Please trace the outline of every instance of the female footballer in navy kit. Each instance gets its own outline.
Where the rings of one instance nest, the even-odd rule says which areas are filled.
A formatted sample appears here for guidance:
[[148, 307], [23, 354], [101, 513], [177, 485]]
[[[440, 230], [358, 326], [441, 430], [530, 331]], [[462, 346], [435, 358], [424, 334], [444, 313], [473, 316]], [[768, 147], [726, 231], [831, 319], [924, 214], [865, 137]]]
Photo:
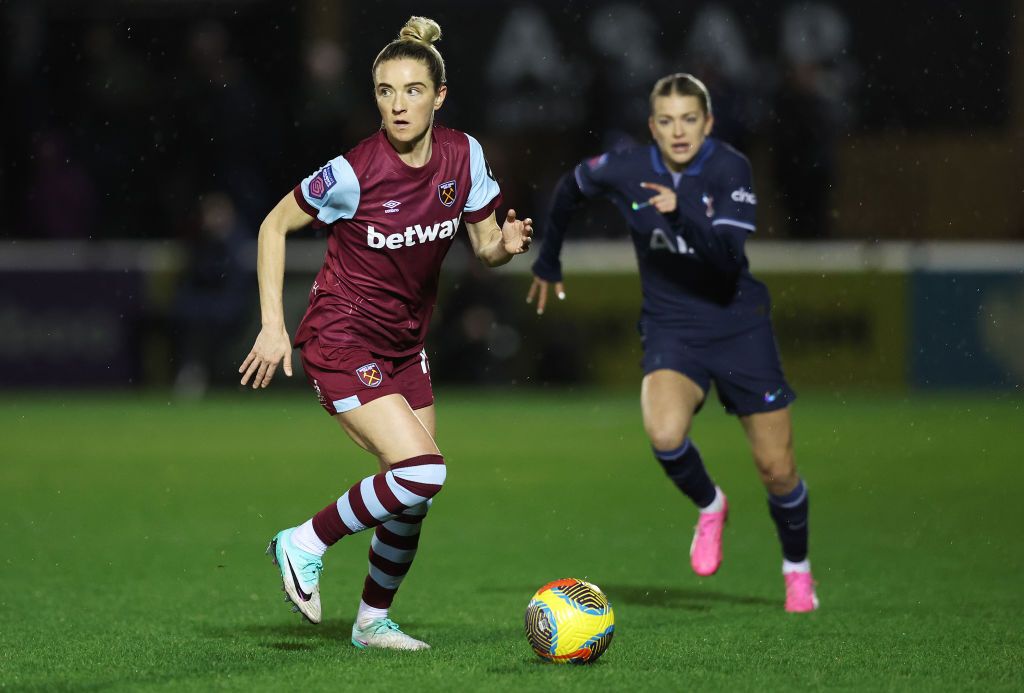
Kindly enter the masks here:
[[690, 74], [678, 73], [660, 79], [651, 91], [649, 127], [655, 144], [610, 152], [583, 162], [560, 180], [544, 224], [543, 246], [533, 267], [534, 279], [527, 296], [543, 314], [550, 283], [561, 300], [565, 295], [559, 256], [565, 231], [577, 206], [587, 198], [602, 196], [611, 200], [628, 222], [637, 257], [643, 292], [640, 332], [644, 351], [641, 396], [643, 424], [656, 456], [670, 478], [701, 510], [690, 550], [692, 570], [703, 577], [716, 573], [722, 560], [722, 532], [728, 513], [727, 497], [710, 479], [697, 448], [688, 436], [693, 416], [703, 405], [712, 381], [726, 410], [738, 417], [749, 441], [757, 468], [768, 493], [768, 506], [781, 540], [787, 612], [816, 610], [818, 603], [808, 559], [808, 492], [795, 467], [789, 406], [796, 396], [784, 378], [770, 320], [770, 299], [766, 287], [751, 275], [744, 249], [745, 238], [754, 231], [756, 202], [749, 161], [729, 145], [710, 137], [714, 119], [706, 86]]
[[441, 37], [434, 21], [414, 16], [378, 55], [372, 69], [375, 96], [383, 128], [303, 181], [268, 214], [260, 229], [258, 269], [263, 327], [240, 369], [242, 383], [266, 388], [280, 363], [290, 376], [292, 343], [286, 331], [282, 305], [285, 235], [308, 224], [331, 227], [325, 262], [311, 289], [309, 306], [293, 341], [301, 350], [304, 371], [323, 408], [336, 419], [352, 440], [378, 458], [380, 473], [365, 478], [303, 524], [276, 533], [268, 549], [279, 566], [283, 587], [294, 607], [313, 623], [321, 621], [320, 578], [325, 550], [343, 537], [373, 527], [369, 570], [352, 633], [353, 646], [411, 650], [428, 648], [427, 644], [404, 633], [389, 617], [389, 608], [416, 552], [421, 526], [433, 498], [446, 480], [446, 465], [434, 441], [435, 416], [428, 364], [423, 345], [436, 297], [439, 268], [463, 219], [476, 255], [488, 266], [498, 266], [530, 248], [532, 220], [519, 221], [510, 209], [500, 227], [494, 214], [502, 199], [477, 140], [463, 133], [433, 124], [447, 93], [444, 61], [432, 44]]

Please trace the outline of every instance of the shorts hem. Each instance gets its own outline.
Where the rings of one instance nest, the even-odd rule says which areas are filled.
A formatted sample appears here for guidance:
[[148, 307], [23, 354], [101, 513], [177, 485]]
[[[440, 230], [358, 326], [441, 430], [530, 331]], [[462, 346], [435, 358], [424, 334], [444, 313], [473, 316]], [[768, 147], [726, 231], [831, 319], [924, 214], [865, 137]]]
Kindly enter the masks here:
[[645, 367], [642, 369], [644, 376], [659, 370], [668, 370], [684, 376], [696, 384], [702, 391], [706, 399], [710, 391], [711, 385], [711, 379], [706, 377], [702, 378], [693, 372], [690, 372], [679, 366], [659, 366], [654, 368], [649, 369]]
[[726, 413], [739, 417], [763, 413], [768, 413], [786, 408], [795, 401], [797, 395], [793, 394], [790, 396], [771, 403], [765, 403], [761, 406], [754, 408], [741, 410], [726, 408]]

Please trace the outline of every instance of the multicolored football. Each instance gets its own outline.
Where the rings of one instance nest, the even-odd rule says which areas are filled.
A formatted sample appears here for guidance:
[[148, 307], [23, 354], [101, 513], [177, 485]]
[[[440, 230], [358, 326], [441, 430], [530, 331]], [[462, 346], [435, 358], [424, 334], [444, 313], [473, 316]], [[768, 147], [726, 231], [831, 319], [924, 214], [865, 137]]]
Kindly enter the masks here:
[[543, 659], [553, 662], [583, 664], [595, 661], [608, 649], [614, 633], [614, 613], [608, 598], [596, 585], [574, 578], [566, 578], [551, 582], [543, 586], [533, 595], [526, 609], [525, 624], [527, 638], [534, 652]]

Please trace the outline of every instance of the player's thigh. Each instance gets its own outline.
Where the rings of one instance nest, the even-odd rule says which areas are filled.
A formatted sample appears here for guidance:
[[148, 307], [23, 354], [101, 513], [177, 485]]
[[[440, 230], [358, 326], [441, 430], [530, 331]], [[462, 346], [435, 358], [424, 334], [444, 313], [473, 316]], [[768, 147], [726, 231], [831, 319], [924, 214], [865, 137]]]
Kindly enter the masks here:
[[[427, 431], [431, 438], [435, 438], [436, 422], [434, 405], [418, 409], [414, 409], [413, 412], [422, 425]], [[372, 452], [367, 441], [360, 438], [357, 439], [357, 433], [353, 430], [349, 429], [345, 431], [358, 445], [364, 449]], [[392, 462], [386, 462], [382, 457], [378, 456], [379, 467], [381, 472], [386, 472]]]
[[641, 390], [641, 404], [645, 431], [653, 446], [660, 450], [668, 450], [680, 446], [688, 434], [693, 416], [705, 397], [705, 391], [694, 380], [680, 372], [668, 369], [658, 369], [646, 374], [643, 380]]
[[754, 460], [765, 483], [771, 486], [774, 493], [786, 493], [797, 484], [793, 439], [792, 421], [789, 407], [766, 412], [751, 414], [739, 417], [749, 442]]
[[376, 356], [364, 348], [326, 345], [313, 338], [304, 344], [301, 351], [304, 370], [323, 408], [334, 417], [357, 445], [378, 456], [383, 470], [391, 464], [416, 455], [437, 453], [433, 440], [433, 396], [429, 378], [429, 369], [425, 352], [395, 359]]
[[349, 436], [358, 444], [379, 457], [382, 464], [391, 465], [409, 458], [429, 454], [440, 454], [432, 436], [402, 395], [395, 393], [378, 398], [359, 407], [336, 415], [336, 419]]
[[428, 432], [432, 438], [436, 438], [436, 414], [434, 404], [428, 406], [412, 410], [423, 426]]
[[436, 427], [436, 420], [429, 363], [425, 349], [415, 354], [395, 360], [392, 378], [396, 389], [404, 396], [417, 417], [432, 437], [435, 437]]

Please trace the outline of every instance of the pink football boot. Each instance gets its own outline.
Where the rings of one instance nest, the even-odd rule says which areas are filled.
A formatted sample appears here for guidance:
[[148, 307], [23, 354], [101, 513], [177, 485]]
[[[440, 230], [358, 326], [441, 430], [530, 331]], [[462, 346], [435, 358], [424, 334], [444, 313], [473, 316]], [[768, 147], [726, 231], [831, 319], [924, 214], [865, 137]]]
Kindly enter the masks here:
[[727, 519], [728, 507], [725, 495], [718, 488], [718, 493], [722, 494], [723, 508], [718, 512], [700, 512], [690, 551], [691, 565], [695, 573], [700, 576], [709, 576], [714, 574], [718, 569], [722, 561], [722, 532]]
[[810, 572], [791, 572], [784, 574], [786, 592], [785, 611], [792, 613], [802, 613], [816, 610], [820, 605], [814, 589], [814, 581]]

